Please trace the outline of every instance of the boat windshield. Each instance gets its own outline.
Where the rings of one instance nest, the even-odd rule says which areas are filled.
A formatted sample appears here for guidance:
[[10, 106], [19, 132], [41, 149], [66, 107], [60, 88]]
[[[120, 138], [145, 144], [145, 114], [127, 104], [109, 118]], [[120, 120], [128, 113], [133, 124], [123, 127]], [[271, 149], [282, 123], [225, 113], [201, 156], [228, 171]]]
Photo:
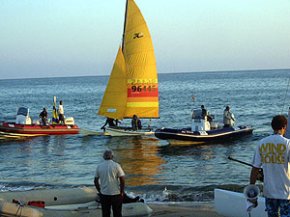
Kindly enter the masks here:
[[200, 109], [195, 109], [194, 111], [193, 109], [192, 115], [192, 119], [202, 119], [202, 110]]
[[17, 112], [17, 115], [21, 115], [26, 116], [28, 115], [28, 108], [24, 107], [20, 107]]

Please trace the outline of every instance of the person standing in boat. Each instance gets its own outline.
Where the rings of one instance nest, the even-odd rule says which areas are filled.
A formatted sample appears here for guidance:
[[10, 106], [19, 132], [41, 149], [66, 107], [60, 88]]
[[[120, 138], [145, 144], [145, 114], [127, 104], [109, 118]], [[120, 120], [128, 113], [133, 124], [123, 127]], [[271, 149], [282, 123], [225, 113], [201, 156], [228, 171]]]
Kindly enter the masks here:
[[58, 124], [59, 120], [58, 122], [58, 115], [57, 110], [55, 106], [53, 106], [52, 115], [52, 124], [54, 125]]
[[206, 110], [204, 105], [201, 105], [201, 113], [202, 119], [206, 119], [208, 114], [207, 110]]
[[[289, 189], [290, 185], [290, 140], [284, 137], [286, 131], [287, 125], [287, 118], [282, 115], [278, 115], [273, 118], [271, 124], [274, 134], [268, 136], [261, 140], [256, 148], [253, 159], [252, 168], [250, 175], [250, 184], [255, 184], [259, 173], [259, 169], [263, 168], [264, 178], [264, 191], [266, 210], [268, 214], [268, 217], [290, 217], [290, 193]], [[251, 202], [258, 205], [256, 200]]]
[[235, 118], [233, 113], [230, 111], [230, 107], [228, 106], [227, 105], [224, 111], [223, 124], [224, 122], [224, 128], [229, 127], [233, 127], [235, 122]]
[[125, 179], [125, 174], [123, 170], [119, 164], [113, 161], [113, 152], [110, 150], [106, 150], [103, 155], [104, 161], [97, 166], [94, 182], [96, 188], [99, 193], [102, 209], [102, 217], [110, 217], [111, 209], [112, 208], [114, 217], [122, 217], [122, 202], [124, 197]]
[[60, 100], [58, 110], [59, 119], [59, 123], [64, 125], [65, 124], [64, 109], [62, 100]]
[[134, 114], [132, 118], [131, 124], [132, 128], [134, 131], [141, 130], [142, 128], [141, 120], [139, 119], [137, 115]]
[[[192, 115], [192, 131], [205, 131], [210, 130], [210, 124], [208, 120], [209, 118], [208, 111], [206, 110], [204, 105], [201, 105], [201, 110], [193, 110]], [[211, 121], [211, 118], [210, 119]]]
[[43, 108], [43, 110], [40, 114], [39, 117], [41, 120], [41, 124], [45, 126], [47, 125], [48, 115], [46, 108]]
[[212, 122], [213, 118], [213, 116], [211, 116], [207, 110], [204, 105], [201, 105], [201, 109], [202, 113], [201, 111], [202, 119], [204, 119], [206, 121]]

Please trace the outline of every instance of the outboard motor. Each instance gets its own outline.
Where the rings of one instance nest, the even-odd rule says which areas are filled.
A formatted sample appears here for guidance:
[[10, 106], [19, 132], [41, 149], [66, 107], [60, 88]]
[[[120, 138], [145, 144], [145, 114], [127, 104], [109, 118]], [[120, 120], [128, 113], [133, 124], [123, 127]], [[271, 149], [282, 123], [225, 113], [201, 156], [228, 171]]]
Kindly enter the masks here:
[[32, 123], [31, 119], [29, 115], [29, 109], [25, 107], [20, 107], [17, 112], [16, 119], [16, 124], [20, 124], [29, 125]]
[[69, 117], [65, 118], [65, 125], [67, 125], [71, 126], [75, 124], [74, 119], [73, 117]]

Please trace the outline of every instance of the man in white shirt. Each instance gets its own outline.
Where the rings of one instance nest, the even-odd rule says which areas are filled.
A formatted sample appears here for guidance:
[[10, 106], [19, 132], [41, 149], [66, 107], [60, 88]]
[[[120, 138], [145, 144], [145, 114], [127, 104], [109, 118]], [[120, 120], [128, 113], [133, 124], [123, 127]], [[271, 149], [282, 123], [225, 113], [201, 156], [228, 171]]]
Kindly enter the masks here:
[[227, 105], [224, 111], [224, 116], [223, 120], [225, 129], [227, 127], [233, 127], [235, 120], [234, 114], [230, 111], [230, 107], [228, 106]]
[[282, 136], [285, 134], [287, 125], [287, 120], [285, 116], [281, 115], [276, 115], [278, 116], [273, 117], [271, 124], [274, 131], [274, 134], [262, 139], [256, 149], [255, 154], [253, 160], [253, 167], [251, 171], [250, 180], [250, 184], [255, 184], [257, 179], [258, 172], [260, 168], [263, 168], [264, 176], [264, 193], [266, 205], [266, 209], [269, 217], [290, 217], [290, 163], [289, 165], [290, 157], [290, 140]]
[[58, 112], [59, 118], [59, 123], [64, 124], [65, 124], [64, 111], [62, 100], [59, 102]]
[[102, 217], [110, 217], [111, 206], [113, 210], [113, 217], [122, 217], [122, 203], [124, 195], [125, 181], [125, 177], [124, 179], [125, 174], [123, 170], [119, 164], [113, 161], [113, 152], [110, 150], [106, 150], [103, 155], [104, 161], [97, 166], [96, 173], [94, 181], [95, 186], [97, 190], [100, 194], [101, 203], [102, 207]]

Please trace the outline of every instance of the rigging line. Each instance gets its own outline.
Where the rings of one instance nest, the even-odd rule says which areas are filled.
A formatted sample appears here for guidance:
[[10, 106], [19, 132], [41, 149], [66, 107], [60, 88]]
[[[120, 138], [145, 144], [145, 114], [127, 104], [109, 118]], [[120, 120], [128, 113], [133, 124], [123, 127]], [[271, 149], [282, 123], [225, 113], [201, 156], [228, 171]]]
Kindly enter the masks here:
[[281, 113], [281, 115], [284, 109], [286, 98], [289, 88], [290, 82], [290, 78], [288, 78], [288, 83], [286, 91], [283, 102], [283, 104]]
[[126, 26], [127, 20], [128, 6], [129, 2], [128, 4], [128, 0], [126, 2], [125, 10], [124, 25], [123, 30], [122, 45], [122, 50], [124, 54], [125, 39]]

